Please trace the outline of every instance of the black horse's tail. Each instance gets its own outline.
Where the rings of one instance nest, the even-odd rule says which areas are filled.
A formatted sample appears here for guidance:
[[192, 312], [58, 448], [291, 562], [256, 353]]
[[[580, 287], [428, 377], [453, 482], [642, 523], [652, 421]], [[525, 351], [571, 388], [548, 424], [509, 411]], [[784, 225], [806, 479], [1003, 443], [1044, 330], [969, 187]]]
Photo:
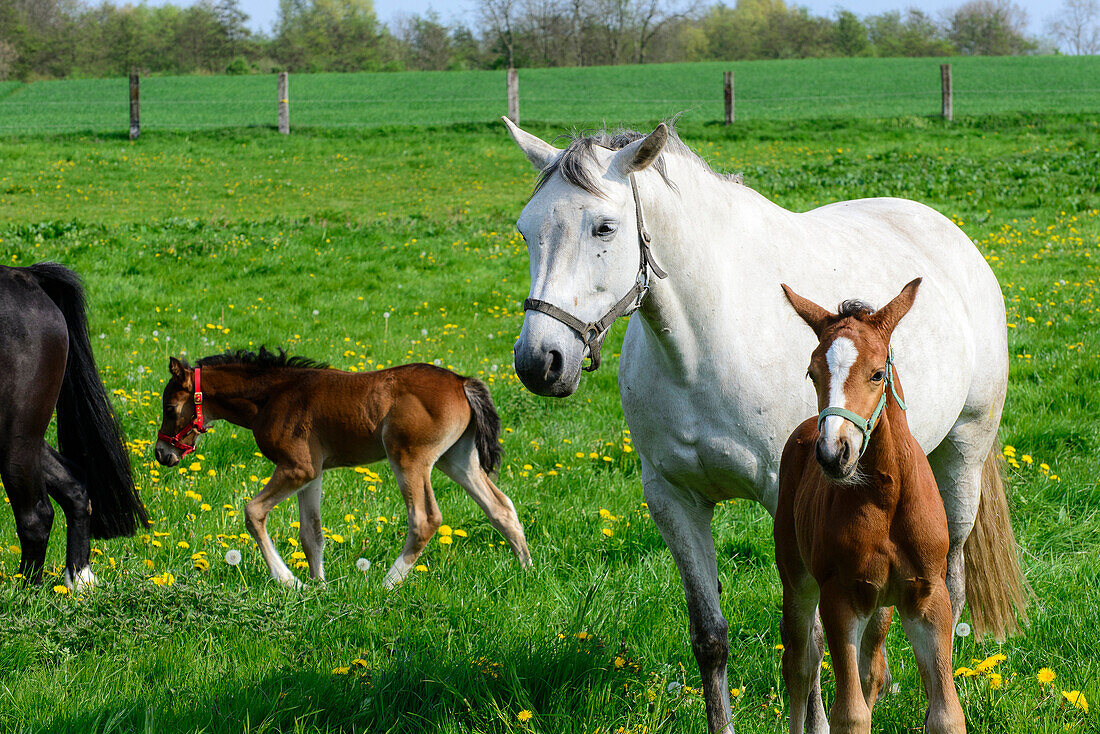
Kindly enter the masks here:
[[41, 287], [62, 312], [67, 325], [69, 346], [64, 378], [57, 404], [57, 432], [60, 452], [82, 473], [91, 501], [90, 529], [95, 538], [111, 538], [134, 534], [138, 524], [148, 525], [146, 512], [135, 488], [120, 426], [97, 370], [87, 330], [84, 293], [79, 277], [72, 271], [56, 263], [40, 263], [27, 268], [37, 279]]
[[501, 422], [486, 384], [474, 378], [465, 378], [464, 391], [472, 411], [475, 431], [475, 442], [481, 467], [488, 475], [493, 475], [501, 463], [502, 451], [499, 440]]

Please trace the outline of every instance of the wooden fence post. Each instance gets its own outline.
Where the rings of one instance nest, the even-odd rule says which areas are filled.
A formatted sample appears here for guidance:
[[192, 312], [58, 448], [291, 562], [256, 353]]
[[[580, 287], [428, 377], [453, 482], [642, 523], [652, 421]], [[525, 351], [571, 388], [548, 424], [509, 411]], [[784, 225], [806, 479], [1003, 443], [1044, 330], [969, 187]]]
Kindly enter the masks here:
[[289, 120], [288, 75], [288, 72], [285, 71], [278, 74], [278, 80], [277, 90], [278, 102], [278, 132], [285, 135], [290, 133]]
[[734, 71], [726, 71], [724, 74], [724, 94], [725, 112], [724, 121], [725, 125], [731, 125], [735, 119], [734, 106]]
[[508, 68], [507, 74], [508, 118], [515, 124], [519, 125], [519, 102], [518, 79], [518, 71], [514, 68]]
[[130, 75], [129, 84], [130, 116], [129, 139], [134, 140], [138, 138], [140, 134], [139, 76], [137, 71], [133, 70]]
[[942, 115], [947, 121], [953, 121], [952, 73], [952, 69], [951, 64], [941, 64]]

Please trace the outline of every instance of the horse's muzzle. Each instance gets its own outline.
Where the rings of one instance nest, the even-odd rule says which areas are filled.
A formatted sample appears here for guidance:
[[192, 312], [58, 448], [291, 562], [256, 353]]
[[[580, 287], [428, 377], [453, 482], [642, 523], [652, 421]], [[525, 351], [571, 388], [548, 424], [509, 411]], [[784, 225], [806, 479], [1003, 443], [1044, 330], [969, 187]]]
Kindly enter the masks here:
[[180, 453], [161, 441], [158, 441], [154, 448], [154, 456], [158, 463], [166, 467], [172, 467], [179, 463], [182, 457]]
[[[519, 338], [514, 346], [515, 368], [518, 376], [526, 388], [537, 395], [552, 397], [565, 397], [574, 393], [579, 385], [583, 358], [583, 345], [579, 337], [566, 327], [540, 314], [529, 314]], [[533, 317], [539, 320], [546, 319], [550, 326], [537, 337], [533, 337], [529, 328]]]
[[836, 481], [845, 481], [851, 479], [856, 469], [858, 462], [858, 452], [854, 450], [850, 440], [843, 438], [836, 441], [832, 446], [823, 437], [818, 439], [815, 449], [815, 457], [825, 475]]

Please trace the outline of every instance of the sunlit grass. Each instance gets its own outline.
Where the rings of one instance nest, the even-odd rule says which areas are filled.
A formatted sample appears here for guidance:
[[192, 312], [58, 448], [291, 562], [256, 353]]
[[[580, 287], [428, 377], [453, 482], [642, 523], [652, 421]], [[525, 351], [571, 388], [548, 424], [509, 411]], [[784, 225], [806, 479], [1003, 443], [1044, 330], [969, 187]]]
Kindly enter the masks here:
[[[615, 373], [623, 324], [609, 337], [604, 369], [586, 376], [578, 395], [563, 402], [536, 398], [521, 388], [510, 364], [528, 284], [526, 252], [513, 226], [533, 179], [527, 163], [497, 125], [280, 135], [261, 130], [145, 135], [137, 144], [83, 136], [9, 139], [0, 152], [0, 262], [17, 265], [52, 258], [78, 269], [87, 280], [96, 355], [127, 431], [138, 484], [156, 524], [137, 538], [95, 543], [94, 567], [103, 584], [88, 596], [54, 593], [64, 540], [58, 515], [45, 587], [28, 591], [11, 578], [19, 560], [11, 512], [0, 510], [0, 731], [612, 732], [701, 731], [705, 725], [678, 575], [643, 503], [636, 455], [619, 404]], [[748, 184], [788, 207], [802, 209], [843, 198], [891, 194], [923, 200], [952, 217], [973, 237], [1002, 282], [1010, 321], [1011, 384], [1002, 433], [1023, 564], [1037, 595], [1029, 634], [1003, 644], [957, 638], [955, 666], [974, 668], [997, 652], [1007, 656], [980, 675], [959, 677], [960, 692], [972, 731], [1087, 732], [1097, 721], [1061, 693], [1081, 691], [1090, 704], [1100, 698], [1100, 540], [1097, 299], [1100, 216], [1095, 182], [1100, 144], [1096, 116], [1012, 116], [947, 125], [920, 119], [843, 123], [754, 123], [730, 130], [684, 122], [683, 137], [718, 169], [743, 171]], [[435, 476], [450, 544], [432, 540], [417, 572], [394, 593], [381, 589], [382, 575], [404, 540], [404, 505], [387, 466], [325, 475], [326, 585], [292, 593], [272, 584], [242, 522], [243, 504], [272, 472], [243, 429], [219, 423], [181, 468], [163, 469], [150, 456], [168, 355], [198, 356], [262, 343], [359, 371], [416, 360], [435, 361], [488, 382], [505, 424], [501, 488], [516, 501], [536, 566], [525, 574], [463, 490]], [[730, 682], [739, 732], [784, 731], [786, 703], [779, 670], [779, 591], [766, 512], [749, 502], [721, 506], [714, 522], [731, 640]], [[924, 706], [911, 654], [897, 624], [888, 641], [900, 691], [876, 708], [876, 730], [901, 731], [920, 726]], [[289, 501], [268, 522], [276, 545], [294, 567], [297, 512]], [[235, 568], [224, 559], [234, 549], [243, 557]], [[547, 138], [564, 128], [535, 126]]]

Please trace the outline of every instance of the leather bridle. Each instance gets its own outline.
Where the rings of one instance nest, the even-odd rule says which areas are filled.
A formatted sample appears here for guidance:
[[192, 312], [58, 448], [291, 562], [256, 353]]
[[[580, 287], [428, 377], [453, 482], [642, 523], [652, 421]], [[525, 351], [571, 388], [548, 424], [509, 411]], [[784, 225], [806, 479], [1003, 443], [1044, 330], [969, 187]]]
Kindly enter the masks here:
[[644, 224], [643, 214], [634, 173], [629, 173], [629, 180], [634, 201], [639, 241], [640, 261], [635, 284], [604, 316], [593, 322], [584, 322], [566, 311], [548, 302], [533, 298], [527, 298], [524, 303], [524, 311], [533, 310], [549, 316], [565, 324], [579, 334], [591, 360], [583, 369], [587, 371], [597, 371], [601, 362], [600, 353], [604, 339], [611, 326], [618, 318], [632, 314], [640, 307], [649, 289], [649, 270], [660, 279], [667, 277], [667, 273], [654, 261], [650, 248], [651, 238]]
[[203, 404], [203, 394], [201, 390], [201, 368], [197, 367], [193, 371], [193, 380], [194, 384], [193, 403], [195, 411], [195, 416], [191, 423], [173, 436], [158, 432], [158, 439], [170, 444], [185, 455], [196, 450], [194, 445], [188, 445], [182, 440], [193, 432], [200, 434], [205, 433], [208, 429], [204, 427]]

